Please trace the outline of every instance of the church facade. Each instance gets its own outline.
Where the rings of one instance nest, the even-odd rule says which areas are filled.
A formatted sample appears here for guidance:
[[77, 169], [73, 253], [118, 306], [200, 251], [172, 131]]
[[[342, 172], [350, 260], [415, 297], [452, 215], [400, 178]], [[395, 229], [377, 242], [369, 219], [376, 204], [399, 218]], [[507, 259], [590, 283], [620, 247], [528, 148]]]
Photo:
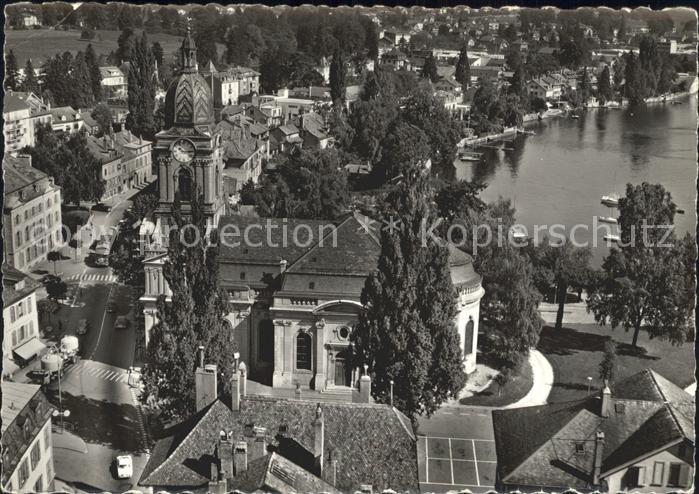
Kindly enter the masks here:
[[[364, 216], [354, 213], [337, 222], [280, 218], [258, 218], [226, 213], [219, 179], [224, 165], [220, 158], [221, 136], [214, 132], [211, 96], [196, 67], [193, 43], [188, 35], [181, 48], [182, 74], [171, 84], [166, 101], [167, 128], [156, 136], [155, 152], [158, 164], [160, 200], [153, 222], [144, 222], [142, 232], [148, 245], [144, 263], [146, 286], [141, 302], [144, 309], [146, 336], [157, 320], [155, 302], [160, 295], [170, 293], [161, 269], [166, 260], [166, 240], [163, 227], [171, 221], [168, 216], [176, 193], [185, 198], [193, 186], [203, 191], [207, 216], [222, 238], [219, 260], [220, 285], [229, 295], [230, 312], [225, 315], [242, 360], [248, 364], [250, 378], [273, 387], [298, 387], [349, 393], [359, 378], [359, 371], [351, 366], [352, 347], [351, 336], [363, 308], [360, 300], [366, 277], [376, 269], [380, 251], [379, 239]], [[480, 299], [484, 293], [479, 275], [474, 271], [471, 256], [448, 244], [451, 279], [458, 295], [455, 328], [459, 332], [465, 372], [475, 371]], [[234, 231], [236, 238], [227, 238]]]

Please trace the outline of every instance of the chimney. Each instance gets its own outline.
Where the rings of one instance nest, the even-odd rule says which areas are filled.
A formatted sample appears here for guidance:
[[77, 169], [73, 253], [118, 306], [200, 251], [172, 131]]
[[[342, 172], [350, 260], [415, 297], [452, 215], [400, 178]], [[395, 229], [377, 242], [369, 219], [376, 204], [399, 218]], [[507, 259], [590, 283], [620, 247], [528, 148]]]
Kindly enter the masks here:
[[596, 431], [595, 447], [593, 469], [593, 485], [597, 486], [600, 485], [600, 479], [603, 457], [603, 447], [605, 435], [603, 431]]
[[279, 261], [280, 267], [280, 273], [284, 273], [286, 270], [288, 262], [286, 259], [283, 259]]
[[323, 468], [324, 446], [324, 419], [320, 403], [318, 403], [316, 410], [316, 417], [314, 421], [314, 452], [316, 473], [318, 477], [323, 478]]
[[359, 390], [359, 403], [370, 403], [371, 382], [371, 378], [368, 374], [368, 365], [364, 363], [364, 375], [362, 375], [360, 379]]
[[247, 471], [247, 442], [243, 441], [238, 441], [235, 445], [233, 453], [234, 470], [234, 474], [236, 477], [240, 476], [243, 472]]
[[218, 457], [220, 462], [219, 473], [219, 479], [228, 479], [234, 476], [233, 445], [231, 439], [231, 433], [227, 433], [222, 430], [219, 437], [218, 452]]
[[231, 381], [231, 392], [232, 398], [231, 409], [234, 411], [240, 411], [241, 394], [240, 381], [240, 374], [239, 370], [235, 370], [232, 376]]
[[238, 367], [239, 373], [240, 379], [239, 377], [240, 387], [240, 396], [245, 398], [247, 389], [247, 377], [246, 364], [241, 361]]
[[610, 391], [608, 380], [604, 380], [604, 387], [601, 393], [601, 404], [600, 415], [605, 418], [609, 416], [611, 412], [612, 402], [611, 389]]
[[253, 431], [254, 435], [254, 440], [251, 447], [250, 457], [252, 461], [253, 460], [263, 457], [267, 455], [266, 440], [266, 428], [262, 427], [254, 427]]
[[211, 404], [217, 399], [217, 367], [213, 364], [208, 364], [203, 367], [199, 367], [196, 369], [195, 380], [196, 402], [197, 411], [199, 411]]

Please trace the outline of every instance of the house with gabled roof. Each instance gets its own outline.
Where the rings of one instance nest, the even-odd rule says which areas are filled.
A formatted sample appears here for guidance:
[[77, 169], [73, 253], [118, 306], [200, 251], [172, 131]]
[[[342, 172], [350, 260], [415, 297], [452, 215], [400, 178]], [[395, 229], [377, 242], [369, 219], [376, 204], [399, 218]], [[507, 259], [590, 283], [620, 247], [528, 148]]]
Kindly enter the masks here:
[[371, 403], [369, 392], [371, 381], [368, 375], [362, 377], [362, 386], [353, 404], [325, 400], [321, 403], [299, 399], [282, 399], [248, 394], [246, 369], [243, 363], [231, 378], [231, 398], [225, 402], [217, 396], [217, 370], [215, 365], [205, 365], [196, 369], [196, 392], [197, 412], [185, 421], [170, 427], [158, 434], [154, 448], [140, 478], [139, 485], [154, 490], [180, 491], [185, 490], [225, 493], [233, 491], [254, 492], [321, 492], [337, 494], [356, 491], [368, 487], [379, 492], [389, 488], [400, 492], [419, 493], [416, 438], [411, 429], [410, 421], [399, 411], [391, 406]]
[[695, 430], [694, 425], [695, 406], [693, 397], [654, 371], [646, 369], [610, 387], [606, 385], [600, 393], [576, 401], [505, 410], [492, 411], [498, 461], [496, 486], [500, 490], [543, 491], [574, 489], [580, 492], [601, 491], [668, 492], [688, 489], [692, 486]]

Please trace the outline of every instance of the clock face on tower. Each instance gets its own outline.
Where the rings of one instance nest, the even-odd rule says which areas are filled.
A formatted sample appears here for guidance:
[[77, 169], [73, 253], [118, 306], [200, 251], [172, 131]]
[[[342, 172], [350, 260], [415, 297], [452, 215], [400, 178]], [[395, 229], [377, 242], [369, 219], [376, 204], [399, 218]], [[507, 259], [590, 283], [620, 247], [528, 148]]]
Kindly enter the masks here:
[[194, 157], [195, 153], [195, 148], [192, 142], [188, 140], [184, 139], [179, 139], [173, 144], [171, 149], [173, 158], [179, 162], [183, 163], [187, 163], [191, 161]]

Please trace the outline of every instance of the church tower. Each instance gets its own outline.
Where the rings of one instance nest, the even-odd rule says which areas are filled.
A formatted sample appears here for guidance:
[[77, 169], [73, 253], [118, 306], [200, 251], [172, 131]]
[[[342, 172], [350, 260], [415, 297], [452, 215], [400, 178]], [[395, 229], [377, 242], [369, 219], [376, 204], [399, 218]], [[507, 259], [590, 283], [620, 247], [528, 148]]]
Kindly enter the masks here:
[[181, 202], [183, 213], [186, 217], [192, 193], [203, 196], [203, 207], [209, 226], [216, 226], [225, 206], [222, 180], [223, 166], [220, 135], [216, 134], [211, 90], [198, 69], [195, 44], [188, 30], [181, 46], [179, 56], [180, 72], [167, 89], [164, 108], [165, 120], [164, 129], [155, 136], [154, 156], [158, 169], [159, 204], [155, 212], [155, 219], [160, 231], [164, 231], [164, 226], [171, 223], [172, 206], [177, 196]]

